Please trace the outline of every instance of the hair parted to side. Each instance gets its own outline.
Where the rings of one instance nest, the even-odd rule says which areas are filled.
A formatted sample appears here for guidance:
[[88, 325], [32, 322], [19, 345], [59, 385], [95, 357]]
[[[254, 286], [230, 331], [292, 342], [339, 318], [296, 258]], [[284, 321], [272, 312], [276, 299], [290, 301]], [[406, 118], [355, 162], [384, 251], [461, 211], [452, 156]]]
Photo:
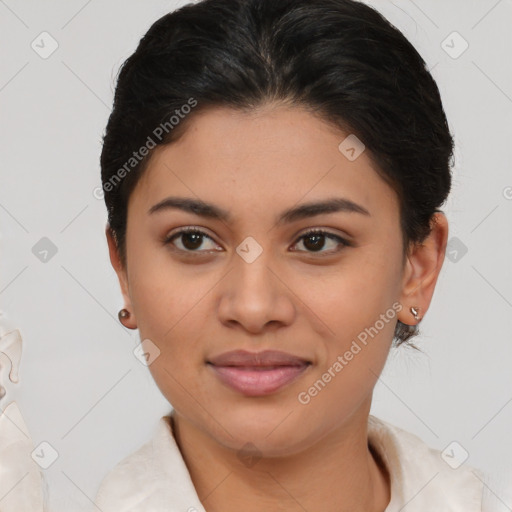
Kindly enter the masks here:
[[[136, 50], [122, 65], [118, 74], [113, 107], [105, 132], [101, 157], [101, 174], [109, 224], [124, 265], [126, 261], [125, 240], [128, 202], [130, 195], [146, 168], [154, 147], [171, 143], [180, 137], [196, 114], [210, 107], [222, 106], [249, 112], [269, 104], [280, 104], [305, 109], [347, 134], [354, 134], [366, 145], [366, 152], [380, 176], [395, 190], [399, 201], [404, 261], [411, 244], [422, 242], [431, 231], [433, 215], [445, 201], [451, 188], [451, 168], [454, 147], [438, 88], [423, 59], [401, 32], [370, 6], [354, 0], [203, 0], [180, 8], [158, 19], [141, 39]], [[396, 346], [408, 341], [419, 332], [416, 327], [397, 322], [394, 338]]]

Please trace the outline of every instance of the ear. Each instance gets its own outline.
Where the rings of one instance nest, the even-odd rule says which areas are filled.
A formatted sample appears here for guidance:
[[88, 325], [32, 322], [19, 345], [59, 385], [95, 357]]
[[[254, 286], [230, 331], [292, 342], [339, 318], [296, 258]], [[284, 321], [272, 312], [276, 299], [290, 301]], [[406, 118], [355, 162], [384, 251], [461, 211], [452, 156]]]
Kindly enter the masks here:
[[109, 251], [110, 260], [113, 267], [116, 272], [118, 278], [126, 309], [130, 310], [130, 316], [122, 322], [124, 326], [134, 330], [137, 328], [135, 316], [131, 302], [127, 273], [127, 269], [123, 266], [122, 262], [115, 238], [108, 222], [105, 230]]
[[435, 212], [431, 223], [432, 229], [430, 235], [420, 244], [415, 245], [408, 256], [402, 286], [402, 294], [400, 300], [404, 307], [398, 317], [401, 322], [408, 325], [418, 324], [419, 320], [415, 320], [410, 307], [419, 307], [419, 318], [423, 318], [429, 307], [434, 291], [436, 283], [444, 261], [448, 235], [448, 223], [445, 215], [441, 212]]

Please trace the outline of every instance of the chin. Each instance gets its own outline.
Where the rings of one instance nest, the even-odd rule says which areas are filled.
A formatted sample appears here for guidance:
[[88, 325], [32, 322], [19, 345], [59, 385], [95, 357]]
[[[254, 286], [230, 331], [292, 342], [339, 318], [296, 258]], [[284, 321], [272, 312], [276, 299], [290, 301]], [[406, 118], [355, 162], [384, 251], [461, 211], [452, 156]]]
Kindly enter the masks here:
[[234, 450], [239, 450], [248, 444], [252, 444], [266, 457], [276, 457], [290, 455], [301, 450], [304, 444], [307, 433], [303, 432], [305, 424], [298, 414], [290, 413], [293, 409], [277, 403], [267, 407], [261, 404], [256, 407], [249, 405], [245, 407], [239, 406], [221, 414], [222, 419], [221, 426], [214, 422], [209, 421], [207, 428], [213, 428], [210, 434], [219, 444]]

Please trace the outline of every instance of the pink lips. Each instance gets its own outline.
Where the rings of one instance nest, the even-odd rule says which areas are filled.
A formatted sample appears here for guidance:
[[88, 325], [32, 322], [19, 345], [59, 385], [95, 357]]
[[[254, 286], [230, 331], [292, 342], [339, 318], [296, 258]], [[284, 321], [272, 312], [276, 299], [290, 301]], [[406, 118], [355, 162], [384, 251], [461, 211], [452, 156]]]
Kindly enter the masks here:
[[310, 365], [309, 361], [284, 352], [271, 350], [255, 353], [242, 350], [238, 350], [224, 353], [211, 359], [207, 362], [221, 381], [233, 389], [247, 396], [258, 396], [267, 395], [275, 392], [302, 374]]

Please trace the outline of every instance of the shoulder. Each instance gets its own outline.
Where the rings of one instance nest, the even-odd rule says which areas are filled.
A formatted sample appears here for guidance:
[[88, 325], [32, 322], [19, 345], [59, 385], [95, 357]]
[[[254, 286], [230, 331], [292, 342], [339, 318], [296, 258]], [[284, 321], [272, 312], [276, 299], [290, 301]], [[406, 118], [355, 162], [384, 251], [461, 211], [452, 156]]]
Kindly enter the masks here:
[[152, 439], [140, 446], [137, 450], [120, 461], [107, 475], [100, 484], [94, 503], [98, 509], [104, 512], [172, 512], [177, 511], [204, 512], [179, 449], [174, 439], [169, 421], [169, 416], [164, 416], [159, 421]]
[[388, 469], [391, 480], [391, 502], [386, 512], [395, 512], [410, 503], [411, 509], [420, 512], [435, 509], [437, 504], [439, 509], [448, 512], [480, 512], [484, 488], [483, 473], [465, 463], [466, 455], [462, 446], [454, 444], [443, 452], [430, 447], [417, 436], [385, 421], [370, 415], [368, 425], [369, 444], [375, 449]]

